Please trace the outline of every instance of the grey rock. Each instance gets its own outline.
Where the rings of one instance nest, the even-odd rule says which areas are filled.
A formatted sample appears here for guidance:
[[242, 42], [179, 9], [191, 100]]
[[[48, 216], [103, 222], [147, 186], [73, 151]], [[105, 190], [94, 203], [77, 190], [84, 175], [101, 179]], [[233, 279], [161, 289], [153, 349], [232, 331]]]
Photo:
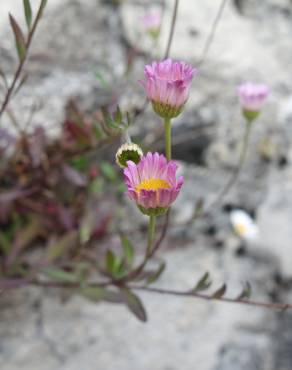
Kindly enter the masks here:
[[[187, 227], [181, 226], [172, 229], [160, 255], [167, 263], [167, 269], [158, 284], [165, 288], [190, 289], [206, 270], [212, 273], [215, 289], [224, 281], [228, 283], [228, 296], [233, 297], [239, 293], [242, 281], [252, 281], [253, 298], [268, 302], [270, 298], [286, 301], [292, 300], [288, 282], [291, 277], [291, 165], [283, 170], [274, 170], [279, 155], [285, 155], [291, 160], [291, 100], [290, 67], [292, 55], [290, 5], [288, 1], [280, 0], [252, 1], [229, 1], [211, 49], [194, 82], [189, 100], [183, 115], [174, 122], [175, 158], [183, 160], [187, 157], [188, 163], [180, 162], [180, 171], [185, 177], [185, 184], [173, 209], [172, 222], [182, 223], [190, 217], [197, 201], [203, 197], [209, 204], [229, 178], [237, 163], [244, 126], [235, 94], [235, 85], [247, 79], [263, 80], [272, 87], [272, 95], [266, 108], [254, 126], [247, 159], [238, 183], [223, 201], [255, 210], [261, 234], [257, 245], [249, 245], [245, 255], [239, 257], [235, 252], [240, 242], [231, 232], [228, 215], [219, 206], [210, 216]], [[149, 316], [149, 322], [142, 326], [124, 307], [90, 303], [76, 296], [63, 304], [59, 292], [28, 288], [7, 294], [1, 293], [0, 368], [7, 370], [130, 370], [194, 370], [291, 370], [291, 315], [282, 316], [251, 307], [207, 302], [192, 299], [141, 294]], [[27, 117], [32, 103], [39, 105], [33, 124], [43, 124], [57, 134], [67, 99], [76, 96], [86, 110], [91, 112], [109, 98], [93, 75], [99, 70], [119, 92], [127, 89], [120, 98], [123, 109], [144, 105], [144, 94], [136, 81], [142, 77], [144, 63], [164, 52], [173, 2], [167, 0], [161, 38], [152, 55], [139, 56], [127, 81], [123, 77], [126, 65], [126, 40], [134, 44], [134, 29], [147, 1], [123, 2], [120, 12], [106, 2], [94, 0], [49, 0], [46, 14], [33, 45], [30, 62], [26, 66], [32, 77], [11, 105], [19, 117]], [[221, 0], [204, 0], [195, 5], [190, 1], [180, 1], [179, 19], [171, 54], [175, 58], [183, 58], [196, 65]], [[0, 5], [1, 59], [11, 79], [15, 57], [5, 15], [9, 9], [24, 23], [19, 0], [1, 0]], [[143, 137], [148, 146], [162, 133], [162, 124], [148, 106], [145, 114], [137, 119], [131, 129], [132, 135]], [[147, 219], [139, 214], [135, 206], [128, 203], [122, 216], [124, 227], [130, 229], [133, 224], [145, 225]], [[262, 163], [262, 141], [267, 138], [273, 147], [270, 163]], [[152, 46], [148, 42], [138, 44], [143, 52], [150, 53]], [[277, 273], [286, 281], [286, 289], [274, 281]], [[214, 236], [205, 232], [207, 227], [215, 227]], [[223, 248], [213, 248], [219, 238]], [[140, 251], [145, 246], [137, 239]], [[155, 148], [162, 149], [161, 140]], [[10, 124], [5, 117], [4, 126]]]

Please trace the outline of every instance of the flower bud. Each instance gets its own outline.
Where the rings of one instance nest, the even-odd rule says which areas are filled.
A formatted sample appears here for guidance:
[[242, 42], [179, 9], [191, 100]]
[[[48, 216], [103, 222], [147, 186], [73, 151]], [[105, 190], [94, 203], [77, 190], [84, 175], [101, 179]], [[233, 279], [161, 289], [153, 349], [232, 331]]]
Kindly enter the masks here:
[[246, 83], [241, 85], [237, 89], [237, 94], [238, 94], [244, 117], [246, 118], [248, 122], [252, 122], [258, 117], [267, 98], [269, 93], [269, 88], [263, 84]]
[[190, 65], [184, 62], [176, 62], [169, 59], [159, 62], [154, 62], [150, 65], [146, 65], [144, 69], [145, 79], [146, 80], [140, 81], [145, 90], [149, 100], [151, 101], [154, 111], [160, 116], [165, 119], [170, 119], [178, 116], [182, 111], [186, 102], [187, 102], [189, 96], [190, 88], [193, 77], [197, 74], [197, 70]]
[[141, 148], [136, 144], [132, 143], [124, 143], [118, 150], [116, 154], [116, 163], [122, 168], [128, 167], [127, 166], [127, 161], [131, 161], [137, 164], [139, 163], [142, 156], [143, 156], [143, 152]]

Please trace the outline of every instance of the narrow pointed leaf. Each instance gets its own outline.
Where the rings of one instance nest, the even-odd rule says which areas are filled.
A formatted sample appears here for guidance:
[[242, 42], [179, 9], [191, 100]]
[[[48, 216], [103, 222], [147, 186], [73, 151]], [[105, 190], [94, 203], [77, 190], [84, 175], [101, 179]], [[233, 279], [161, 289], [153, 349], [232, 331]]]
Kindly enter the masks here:
[[4, 232], [0, 231], [0, 250], [5, 256], [8, 253], [11, 246], [11, 243], [8, 236]]
[[159, 267], [154, 273], [152, 273], [154, 274], [149, 276], [146, 282], [146, 284], [151, 284], [157, 281], [165, 269], [166, 265], [165, 262], [162, 261]]
[[35, 217], [30, 220], [30, 222], [17, 233], [16, 234], [13, 242], [11, 247], [11, 251], [7, 257], [7, 265], [10, 266], [25, 249], [25, 248], [29, 247], [36, 237], [42, 233], [43, 227], [42, 229], [42, 224], [40, 219], [36, 217]]
[[32, 18], [32, 8], [31, 10], [30, 0], [23, 0], [24, 11], [25, 15], [26, 23], [27, 23], [28, 29], [30, 29]]
[[213, 293], [212, 298], [218, 299], [222, 297], [225, 294], [226, 290], [226, 284], [223, 284], [220, 288]]
[[242, 291], [236, 299], [236, 300], [249, 299], [251, 295], [251, 286], [249, 282], [246, 282], [244, 285], [244, 286]]
[[117, 109], [115, 113], [114, 114], [114, 120], [117, 124], [121, 124], [122, 120], [123, 116], [122, 118], [122, 113], [119, 106], [117, 106]]
[[198, 217], [203, 211], [204, 207], [204, 201], [201, 197], [197, 202], [194, 210], [193, 217], [194, 219]]
[[85, 287], [80, 290], [80, 294], [91, 301], [94, 302], [104, 301], [114, 303], [122, 303], [124, 302], [124, 298], [122, 293], [117, 291], [113, 291], [102, 287]]
[[26, 53], [26, 45], [24, 36], [20, 27], [14, 18], [10, 13], [9, 15], [10, 23], [14, 34], [16, 47], [19, 59], [20, 59], [21, 62], [24, 58]]
[[77, 235], [76, 231], [72, 231], [57, 239], [58, 238], [52, 238], [49, 242], [47, 249], [47, 260], [50, 262], [56, 261], [57, 259], [61, 257], [71, 248], [75, 245], [77, 239]]
[[130, 266], [132, 265], [134, 258], [134, 248], [132, 244], [126, 236], [121, 236], [121, 241], [124, 253], [124, 255], [127, 265]]
[[145, 322], [147, 321], [147, 315], [143, 305], [139, 297], [129, 290], [130, 289], [122, 288], [121, 291], [123, 295], [124, 299], [124, 301], [129, 309], [140, 321]]
[[111, 250], [108, 250], [106, 256], [106, 268], [108, 272], [108, 273], [115, 277], [121, 277], [125, 271], [124, 266], [121, 259], [114, 254]]
[[106, 80], [104, 78], [100, 72], [96, 72], [95, 75], [95, 76], [98, 80], [100, 83], [101, 87], [105, 89], [108, 88], [108, 84]]
[[102, 161], [100, 164], [100, 168], [103, 175], [107, 180], [111, 181], [115, 181], [117, 178], [117, 173], [115, 169], [112, 165], [105, 161]]
[[42, 273], [51, 279], [59, 282], [68, 283], [76, 283], [78, 282], [78, 278], [77, 277], [74, 273], [63, 270], [53, 267], [49, 268], [47, 268], [42, 270]]
[[28, 74], [24, 74], [21, 79], [19, 83], [14, 92], [13, 96], [15, 97], [22, 87], [26, 82], [27, 81], [29, 76]]
[[206, 272], [198, 282], [194, 289], [192, 289], [192, 291], [193, 293], [205, 290], [207, 289], [211, 286], [212, 282], [210, 278], [210, 276], [208, 272]]
[[43, 11], [47, 4], [47, 0], [42, 0], [40, 6], [41, 13]]
[[4, 72], [0, 66], [0, 76], [3, 81], [6, 88], [8, 89], [8, 84], [6, 76]]

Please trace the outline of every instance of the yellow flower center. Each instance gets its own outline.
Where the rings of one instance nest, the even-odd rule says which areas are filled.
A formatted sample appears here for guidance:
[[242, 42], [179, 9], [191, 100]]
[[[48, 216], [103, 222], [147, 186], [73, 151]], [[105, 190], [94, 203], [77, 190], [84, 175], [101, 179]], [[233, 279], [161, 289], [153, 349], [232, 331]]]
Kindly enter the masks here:
[[143, 181], [138, 185], [136, 187], [136, 191], [139, 193], [142, 189], [147, 190], [170, 189], [169, 188], [171, 187], [167, 181], [161, 179], [157, 179], [153, 178], [154, 179], [148, 179]]
[[245, 224], [241, 223], [237, 223], [235, 226], [235, 230], [238, 235], [241, 236], [245, 235], [247, 231], [247, 226]]

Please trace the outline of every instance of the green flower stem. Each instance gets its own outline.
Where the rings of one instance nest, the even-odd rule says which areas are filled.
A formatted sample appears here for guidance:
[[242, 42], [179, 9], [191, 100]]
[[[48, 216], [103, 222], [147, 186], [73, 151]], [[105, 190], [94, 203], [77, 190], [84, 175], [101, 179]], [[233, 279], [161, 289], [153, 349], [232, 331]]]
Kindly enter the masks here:
[[146, 258], [148, 258], [148, 257], [151, 253], [152, 248], [154, 240], [156, 223], [156, 216], [152, 215], [150, 217], [149, 215], [148, 233], [148, 240], [147, 245]]
[[132, 142], [131, 138], [127, 129], [124, 131], [124, 134], [125, 140], [128, 144], [132, 144]]
[[211, 209], [220, 204], [225, 197], [227, 195], [238, 179], [239, 176], [245, 161], [249, 142], [252, 124], [252, 120], [247, 119], [246, 124], [245, 131], [242, 143], [242, 147], [240, 155], [238, 164], [232, 176], [224, 187], [219, 193], [215, 200], [208, 206], [204, 213], [206, 213]]
[[165, 118], [164, 122], [165, 126], [165, 152], [167, 160], [171, 160], [171, 119], [169, 118]]
[[252, 122], [251, 120], [247, 120], [246, 123], [246, 127], [243, 140], [242, 149], [240, 157], [239, 164], [237, 172], [239, 173], [245, 161], [247, 152], [248, 146], [251, 130]]

